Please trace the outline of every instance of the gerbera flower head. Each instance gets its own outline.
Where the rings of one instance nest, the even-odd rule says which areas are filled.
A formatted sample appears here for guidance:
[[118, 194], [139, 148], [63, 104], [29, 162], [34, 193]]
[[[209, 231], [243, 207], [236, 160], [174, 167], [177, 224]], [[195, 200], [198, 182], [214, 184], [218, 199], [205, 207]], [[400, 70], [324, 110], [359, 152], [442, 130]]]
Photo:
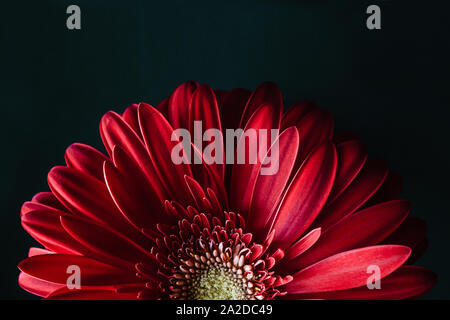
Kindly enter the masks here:
[[[332, 115], [307, 100], [293, 105], [284, 114], [281, 93], [274, 83], [264, 83], [252, 92], [242, 89], [220, 91], [191, 81], [178, 86], [171, 96], [154, 107], [145, 103], [131, 105], [121, 114], [110, 111], [101, 120], [100, 131], [107, 155], [87, 145], [77, 143], [70, 145], [65, 154], [66, 165], [52, 168], [48, 175], [49, 192], [38, 193], [21, 207], [21, 224], [44, 248], [30, 248], [28, 258], [20, 263], [19, 285], [29, 292], [50, 299], [381, 299], [413, 298], [422, 295], [434, 285], [436, 277], [430, 270], [412, 265], [426, 248], [425, 228], [422, 220], [408, 216], [410, 209], [409, 201], [399, 199], [401, 177], [389, 170], [383, 161], [369, 158], [366, 148], [353, 133], [334, 133]], [[231, 142], [225, 138], [228, 129], [260, 132], [279, 131], [274, 138], [268, 134], [241, 136]], [[252, 149], [258, 156], [252, 161], [238, 161], [240, 150]], [[197, 138], [179, 148], [183, 131]], [[197, 134], [198, 122], [203, 132], [213, 128], [224, 135]], [[215, 142], [208, 159], [202, 147], [204, 142]], [[78, 270], [79, 283], [70, 287], [71, 270]], [[269, 162], [276, 165], [270, 174], [260, 174]], [[377, 287], [369, 284], [374, 279], [382, 285]]]

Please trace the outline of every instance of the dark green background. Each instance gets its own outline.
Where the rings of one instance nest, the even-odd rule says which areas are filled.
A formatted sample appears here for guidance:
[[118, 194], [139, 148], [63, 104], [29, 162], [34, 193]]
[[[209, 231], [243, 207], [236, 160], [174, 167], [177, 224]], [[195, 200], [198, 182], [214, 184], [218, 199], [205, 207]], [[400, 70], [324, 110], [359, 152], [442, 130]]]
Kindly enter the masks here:
[[[304, 98], [312, 99], [335, 115], [337, 129], [350, 129], [360, 134], [373, 156], [383, 158], [404, 177], [404, 196], [413, 202], [412, 214], [427, 219], [430, 248], [419, 264], [432, 268], [439, 276], [439, 283], [427, 298], [450, 298], [449, 251], [449, 135], [449, 5], [444, 1], [282, 1], [271, 0], [211, 1], [150, 1], [48, 0], [44, 1], [19, 1], [16, 5], [1, 3], [1, 138], [1, 204], [1, 298], [33, 298], [17, 286], [17, 263], [27, 255], [28, 247], [36, 243], [21, 229], [19, 215], [20, 204], [46, 188], [46, 174], [52, 166], [63, 163], [64, 149], [73, 142], [83, 142], [101, 148], [98, 125], [101, 115], [111, 109], [119, 111], [132, 102], [145, 101], [156, 104], [182, 82], [191, 79], [222, 89], [241, 87], [252, 89], [267, 79], [280, 85], [287, 105]], [[382, 30], [370, 31], [365, 27], [366, 9], [369, 4], [378, 4], [382, 10]], [[66, 7], [70, 4], [80, 5], [82, 12], [82, 31], [69, 31], [66, 27]]]

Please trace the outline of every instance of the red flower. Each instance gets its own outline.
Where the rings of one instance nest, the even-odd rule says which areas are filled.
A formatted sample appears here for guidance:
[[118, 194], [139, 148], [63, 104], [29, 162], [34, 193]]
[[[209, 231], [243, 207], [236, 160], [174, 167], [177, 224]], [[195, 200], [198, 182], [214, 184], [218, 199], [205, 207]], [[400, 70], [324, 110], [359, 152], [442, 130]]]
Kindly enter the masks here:
[[[70, 146], [65, 153], [66, 166], [55, 166], [47, 176], [51, 192], [42, 192], [23, 204], [21, 213], [22, 225], [46, 249], [30, 248], [29, 257], [20, 263], [19, 285], [26, 290], [39, 296], [56, 299], [269, 299], [276, 298], [299, 299], [399, 299], [417, 297], [430, 289], [436, 281], [435, 274], [424, 268], [410, 265], [424, 252], [426, 245], [424, 222], [408, 216], [410, 205], [406, 200], [398, 200], [401, 184], [399, 176], [389, 170], [384, 162], [367, 157], [366, 149], [355, 135], [347, 133], [333, 134], [333, 120], [330, 114], [308, 102], [295, 103], [284, 115], [280, 91], [274, 84], [264, 83], [252, 93], [246, 90], [216, 91], [194, 82], [187, 82], [178, 87], [171, 96], [155, 108], [145, 103], [130, 105], [121, 116], [110, 111], [101, 119], [100, 132], [109, 157], [89, 146], [77, 143]], [[170, 140], [174, 129], [185, 128], [192, 132], [195, 120], [201, 120], [205, 129], [214, 128], [279, 129], [279, 169], [275, 175], [261, 175], [262, 160], [252, 164], [174, 164], [170, 153], [178, 142]], [[67, 288], [68, 266], [79, 266], [81, 288]], [[370, 277], [379, 275], [381, 289], [370, 288]], [[198, 154], [199, 150], [193, 146], [191, 152]]]

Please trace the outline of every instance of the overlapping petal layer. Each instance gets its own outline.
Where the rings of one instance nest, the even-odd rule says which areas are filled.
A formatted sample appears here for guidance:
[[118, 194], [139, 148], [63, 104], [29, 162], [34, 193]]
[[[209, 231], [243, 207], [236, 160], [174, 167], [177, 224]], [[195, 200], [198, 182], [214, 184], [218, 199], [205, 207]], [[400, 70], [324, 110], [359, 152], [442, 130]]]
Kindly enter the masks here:
[[[48, 175], [49, 192], [42, 192], [23, 204], [21, 212], [22, 225], [44, 248], [30, 248], [29, 257], [20, 263], [19, 286], [32, 293], [50, 299], [158, 299], [190, 297], [190, 280], [181, 275], [184, 269], [188, 274], [213, 256], [217, 268], [233, 266], [233, 281], [244, 281], [241, 297], [262, 299], [401, 299], [418, 297], [432, 288], [437, 277], [425, 268], [408, 265], [415, 262], [426, 249], [425, 225], [422, 220], [408, 216], [410, 209], [408, 201], [398, 199], [402, 180], [381, 161], [368, 157], [367, 149], [353, 133], [333, 133], [334, 125], [332, 116], [309, 101], [298, 102], [284, 113], [280, 90], [272, 83], [263, 83], [253, 92], [243, 89], [217, 91], [195, 82], [188, 82], [179, 86], [171, 96], [154, 107], [144, 103], [130, 105], [121, 115], [111, 111], [104, 115], [100, 124], [100, 132], [107, 155], [87, 145], [77, 143], [70, 145], [65, 154], [66, 165], [53, 168]], [[280, 133], [271, 149], [262, 149], [255, 138], [233, 141], [235, 151], [253, 144], [261, 156], [256, 163], [233, 164], [201, 162], [175, 164], [171, 158], [177, 129], [185, 129], [194, 135], [194, 121], [201, 121], [204, 129], [217, 129], [225, 134], [226, 129], [279, 129]], [[67, 288], [67, 268], [72, 265], [80, 266], [82, 287], [74, 290]], [[374, 265], [380, 269], [381, 289], [371, 290], [367, 287], [368, 267]], [[276, 175], [261, 175], [261, 170], [269, 156], [279, 159]], [[221, 139], [217, 145], [224, 161], [227, 141]], [[192, 143], [190, 152], [201, 158], [202, 149]]]

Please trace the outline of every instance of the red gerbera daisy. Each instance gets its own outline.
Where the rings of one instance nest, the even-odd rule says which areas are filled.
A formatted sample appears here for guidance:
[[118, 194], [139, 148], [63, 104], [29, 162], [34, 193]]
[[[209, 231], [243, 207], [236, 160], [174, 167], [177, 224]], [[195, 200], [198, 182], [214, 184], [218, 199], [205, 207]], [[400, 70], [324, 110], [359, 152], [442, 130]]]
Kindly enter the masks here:
[[[178, 87], [171, 96], [156, 107], [143, 103], [130, 105], [121, 115], [109, 111], [101, 120], [100, 131], [108, 156], [87, 145], [75, 143], [65, 153], [66, 166], [55, 166], [47, 176], [51, 192], [42, 192], [23, 204], [21, 212], [22, 226], [46, 248], [30, 248], [29, 257], [20, 263], [19, 285], [33, 294], [53, 299], [226, 299], [397, 299], [417, 297], [430, 289], [436, 281], [435, 274], [424, 268], [411, 265], [426, 249], [425, 225], [420, 219], [408, 217], [410, 206], [406, 200], [398, 200], [401, 184], [399, 176], [389, 170], [384, 162], [367, 157], [367, 151], [356, 135], [347, 133], [333, 134], [333, 120], [330, 114], [309, 102], [299, 102], [284, 112], [280, 91], [274, 84], [264, 83], [253, 92], [242, 89], [215, 91], [205, 85], [189, 82]], [[204, 129], [279, 129], [278, 148], [264, 154], [277, 153], [280, 169], [273, 175], [260, 175], [263, 162], [230, 165], [217, 163], [174, 164], [170, 154], [177, 143], [172, 138], [175, 129], [183, 128], [192, 133], [194, 121], [202, 121]], [[67, 287], [68, 269], [79, 267], [81, 286], [74, 289]], [[380, 280], [381, 288], [369, 286], [372, 269]], [[251, 137], [242, 143], [257, 144]], [[192, 144], [192, 152], [198, 155], [200, 151]]]

